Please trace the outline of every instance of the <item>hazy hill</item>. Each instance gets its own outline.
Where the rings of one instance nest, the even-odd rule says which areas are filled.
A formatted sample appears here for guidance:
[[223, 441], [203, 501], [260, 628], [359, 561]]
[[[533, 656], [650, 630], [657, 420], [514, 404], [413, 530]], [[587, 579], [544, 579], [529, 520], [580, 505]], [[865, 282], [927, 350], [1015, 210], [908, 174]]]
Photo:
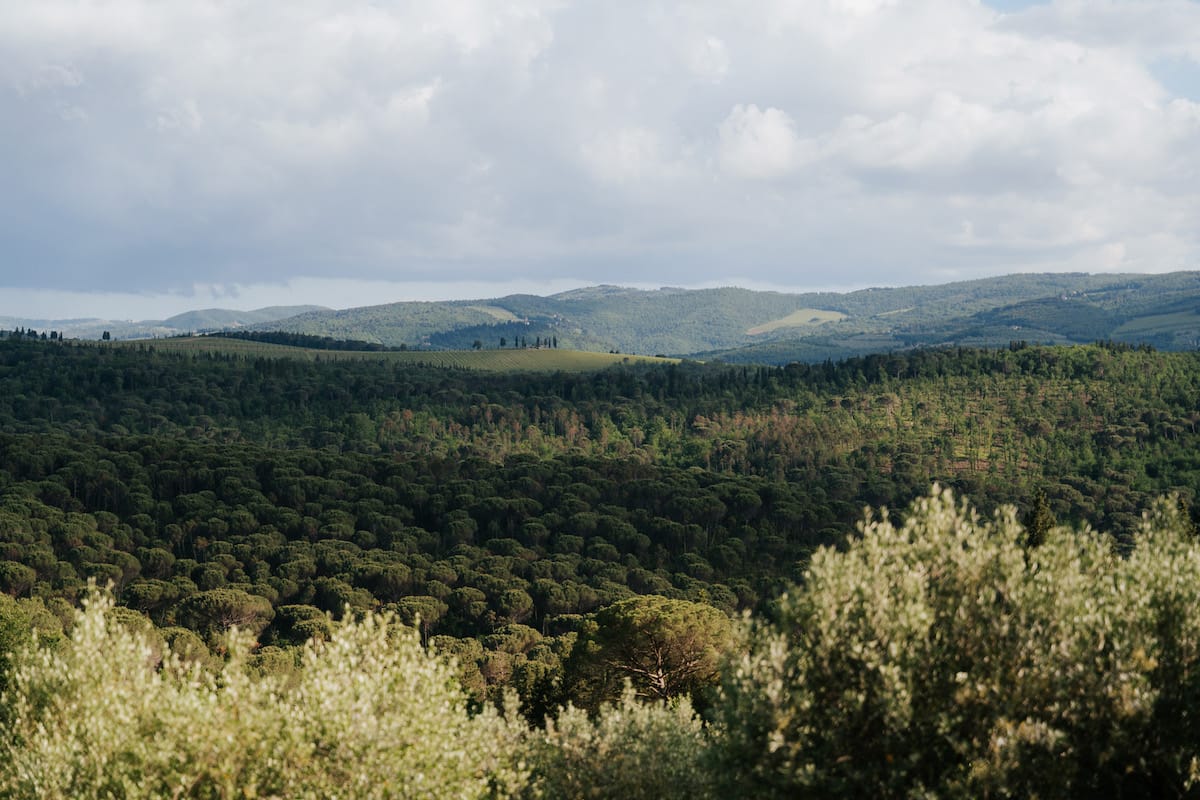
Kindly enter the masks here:
[[116, 320], [96, 318], [46, 319], [0, 317], [0, 331], [21, 328], [42, 331], [57, 330], [68, 338], [99, 339], [106, 330], [115, 339], [166, 337], [195, 332], [230, 329], [271, 322], [318, 310], [329, 310], [319, 306], [304, 305], [300, 306], [277, 306], [248, 311], [212, 309], [190, 311], [162, 320]]
[[405, 302], [336, 311], [320, 310], [254, 327], [398, 345], [454, 349], [470, 348], [477, 341], [488, 348], [555, 339], [560, 347], [782, 363], [939, 344], [1003, 345], [1012, 340], [1066, 343], [1112, 338], [1133, 343], [1147, 342], [1164, 349], [1189, 349], [1200, 336], [1200, 272], [1157, 275], [1023, 274], [929, 286], [866, 289], [847, 293], [780, 293], [731, 288], [688, 290], [676, 288], [645, 290], [600, 285], [549, 296], [519, 295], [467, 301]]
[[163, 337], [184, 333], [239, 329], [282, 331], [422, 349], [510, 348], [550, 341], [562, 349], [681, 356], [748, 363], [811, 361], [927, 346], [1002, 346], [1011, 341], [1066, 344], [1108, 339], [1170, 350], [1195, 349], [1200, 343], [1200, 271], [1157, 275], [1022, 274], [937, 285], [789, 294], [733, 288], [644, 290], [613, 286], [594, 286], [547, 296], [519, 294], [487, 299], [434, 302], [402, 302], [339, 310], [314, 307], [277, 307], [246, 311], [214, 309], [187, 312], [161, 321], [124, 322], [108, 320], [25, 320], [0, 318], [0, 329], [60, 330], [69, 337], [99, 338], [106, 329], [116, 339]]
[[162, 322], [162, 326], [182, 331], [204, 331], [242, 327], [284, 319], [308, 312], [327, 310], [321, 306], [273, 306], [250, 311], [241, 311], [222, 309], [210, 309], [191, 311], [168, 318]]

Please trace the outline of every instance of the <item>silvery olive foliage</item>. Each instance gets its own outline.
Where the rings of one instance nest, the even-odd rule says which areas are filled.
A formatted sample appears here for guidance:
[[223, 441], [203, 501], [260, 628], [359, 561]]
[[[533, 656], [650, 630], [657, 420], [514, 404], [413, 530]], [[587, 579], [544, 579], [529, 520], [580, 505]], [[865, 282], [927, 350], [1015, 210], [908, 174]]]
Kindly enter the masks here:
[[336, 623], [328, 640], [310, 642], [303, 651], [301, 668], [289, 678], [260, 677], [246, 666], [250, 637], [235, 632], [227, 642], [230, 658], [218, 672], [158, 650], [146, 632], [114, 622], [110, 595], [93, 591], [77, 616], [69, 639], [55, 648], [32, 646], [19, 653], [3, 703], [8, 707], [0, 734], [0, 796], [11, 798], [477, 798], [510, 796], [527, 782], [520, 755], [526, 727], [487, 710], [471, 717], [451, 666], [426, 653], [414, 631], [385, 616], [369, 615], [359, 621]]
[[546, 798], [594, 798], [598, 800], [703, 800], [712, 796], [711, 778], [703, 764], [709, 740], [702, 724], [686, 698], [668, 702], [643, 702], [629, 683], [618, 700], [601, 706], [594, 718], [573, 705], [561, 710], [556, 720], [548, 720], [544, 731], [530, 738], [531, 761], [535, 771], [532, 792]]
[[1200, 546], [1177, 504], [1163, 500], [1145, 518], [1134, 549], [1126, 559], [1115, 554], [1108, 537], [1061, 527], [1051, 530], [1039, 547], [1030, 548], [1011, 508], [984, 521], [948, 492], [936, 491], [915, 504], [903, 525], [883, 514], [868, 519], [846, 551], [824, 550], [814, 556], [802, 587], [782, 599], [777, 621], [758, 625], [748, 652], [726, 668], [722, 700], [716, 708], [721, 736], [712, 750], [713, 770], [724, 796], [791, 797], [1179, 797], [1193, 789], [1200, 743]]

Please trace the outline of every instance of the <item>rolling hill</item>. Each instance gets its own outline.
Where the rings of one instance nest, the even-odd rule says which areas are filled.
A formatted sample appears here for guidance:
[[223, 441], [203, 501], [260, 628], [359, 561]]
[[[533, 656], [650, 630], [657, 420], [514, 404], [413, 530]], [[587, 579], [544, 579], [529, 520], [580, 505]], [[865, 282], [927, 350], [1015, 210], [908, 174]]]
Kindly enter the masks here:
[[222, 309], [209, 309], [187, 312], [168, 318], [162, 322], [162, 326], [183, 332], [196, 332], [243, 327], [280, 320], [308, 312], [329, 310], [318, 306], [272, 306], [249, 311], [242, 311]]
[[397, 303], [336, 311], [314, 311], [255, 328], [436, 349], [469, 349], [477, 342], [488, 348], [553, 338], [565, 349], [680, 355], [741, 362], [779, 363], [820, 360], [881, 351], [951, 344], [996, 346], [1017, 340], [1045, 343], [1081, 343], [1104, 339], [1151, 344], [1162, 349], [1190, 349], [1200, 337], [1200, 272], [1182, 272], [1163, 275], [1024, 274], [928, 286], [865, 289], [853, 292], [791, 294], [731, 288], [692, 290], [673, 288], [647, 290], [600, 285], [549, 296], [517, 295], [482, 300]]
[[63, 331], [68, 337], [97, 338], [106, 329], [117, 339], [163, 337], [192, 332], [228, 330], [276, 331], [422, 350], [511, 349], [553, 341], [559, 349], [624, 354], [661, 354], [740, 363], [781, 363], [835, 359], [862, 354], [936, 346], [1003, 346], [1012, 341], [1065, 344], [1110, 340], [1168, 350], [1194, 350], [1200, 343], [1200, 271], [1152, 275], [1112, 274], [1022, 274], [935, 285], [792, 294], [733, 288], [648, 290], [597, 285], [548, 296], [521, 294], [485, 299], [432, 302], [402, 302], [338, 310], [309, 307], [280, 307], [241, 312], [216, 309], [189, 312], [166, 320], [129, 323], [95, 320], [0, 320], [0, 327]]
[[318, 306], [276, 306], [247, 311], [220, 309], [193, 310], [162, 320], [117, 320], [96, 318], [46, 319], [0, 317], [0, 330], [31, 329], [39, 331], [56, 330], [67, 338], [98, 339], [107, 330], [114, 339], [134, 339], [175, 336], [195, 332], [233, 329], [280, 320], [308, 312], [328, 310]]

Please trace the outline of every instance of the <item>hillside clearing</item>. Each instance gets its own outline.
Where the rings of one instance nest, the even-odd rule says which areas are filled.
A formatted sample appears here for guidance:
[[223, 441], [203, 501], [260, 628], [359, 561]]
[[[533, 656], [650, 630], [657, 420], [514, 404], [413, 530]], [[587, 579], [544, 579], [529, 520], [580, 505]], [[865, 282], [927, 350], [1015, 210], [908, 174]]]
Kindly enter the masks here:
[[801, 308], [782, 318], [747, 329], [746, 334], [751, 336], [764, 334], [787, 328], [815, 326], [844, 319], [846, 315], [840, 312], [830, 310], [810, 308]]
[[643, 363], [678, 363], [678, 359], [569, 350], [544, 349], [412, 351], [367, 352], [314, 349], [219, 337], [213, 336], [111, 342], [112, 347], [145, 348], [152, 351], [200, 354], [211, 353], [246, 358], [286, 358], [311, 361], [371, 360], [403, 364], [470, 369], [499, 372], [516, 371], [556, 371], [579, 372], [603, 369], [620, 364]]
[[489, 315], [501, 322], [513, 322], [520, 319], [507, 309], [492, 305], [472, 305], [465, 307], [471, 310], [481, 312]]

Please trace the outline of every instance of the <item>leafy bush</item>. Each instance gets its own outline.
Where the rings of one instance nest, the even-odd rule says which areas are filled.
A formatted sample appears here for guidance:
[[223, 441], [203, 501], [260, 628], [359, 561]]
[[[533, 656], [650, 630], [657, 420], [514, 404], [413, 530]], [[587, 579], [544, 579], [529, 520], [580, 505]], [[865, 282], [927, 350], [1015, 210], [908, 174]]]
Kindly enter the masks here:
[[111, 596], [93, 591], [76, 618], [70, 637], [56, 648], [36, 645], [16, 653], [10, 688], [1, 702], [10, 710], [0, 725], [0, 796], [12, 798], [114, 798], [353, 797], [357, 798], [504, 797], [523, 785], [526, 777], [518, 761], [525, 730], [489, 711], [470, 717], [451, 666], [425, 653], [414, 631], [397, 625], [391, 617], [369, 615], [359, 622], [335, 623], [328, 641], [313, 640], [303, 651], [302, 668], [288, 677], [257, 677], [247, 664], [248, 636], [234, 632], [228, 641], [229, 661], [216, 673], [166, 650], [160, 660], [146, 631], [114, 621]]
[[723, 736], [714, 749], [714, 769], [725, 795], [907, 797], [1179, 797], [1193, 787], [1200, 732], [1193, 716], [1200, 702], [1200, 546], [1175, 504], [1162, 502], [1146, 517], [1130, 557], [1115, 556], [1110, 540], [1086, 530], [1053, 529], [1039, 548], [1023, 547], [1025, 534], [1010, 508], [986, 523], [945, 491], [917, 502], [906, 522], [897, 526], [885, 514], [867, 521], [847, 551], [822, 550], [814, 556], [802, 588], [781, 600], [777, 621], [759, 626], [750, 652], [727, 668], [723, 699], [716, 711]]
[[[45, 647], [54, 647], [62, 638], [62, 623], [45, 605], [41, 599], [14, 599], [0, 592], [0, 696], [8, 688], [13, 667], [13, 654], [18, 651], [35, 635], [39, 636]], [[0, 703], [0, 717], [5, 716], [5, 707]]]
[[672, 703], [641, 703], [632, 687], [628, 687], [617, 702], [603, 705], [594, 720], [574, 706], [563, 709], [556, 720], [548, 720], [543, 734], [530, 743], [534, 775], [533, 792], [548, 798], [588, 798], [620, 800], [653, 800], [683, 798], [698, 800], [712, 796], [708, 773], [702, 767], [707, 740], [702, 725], [686, 699]]

